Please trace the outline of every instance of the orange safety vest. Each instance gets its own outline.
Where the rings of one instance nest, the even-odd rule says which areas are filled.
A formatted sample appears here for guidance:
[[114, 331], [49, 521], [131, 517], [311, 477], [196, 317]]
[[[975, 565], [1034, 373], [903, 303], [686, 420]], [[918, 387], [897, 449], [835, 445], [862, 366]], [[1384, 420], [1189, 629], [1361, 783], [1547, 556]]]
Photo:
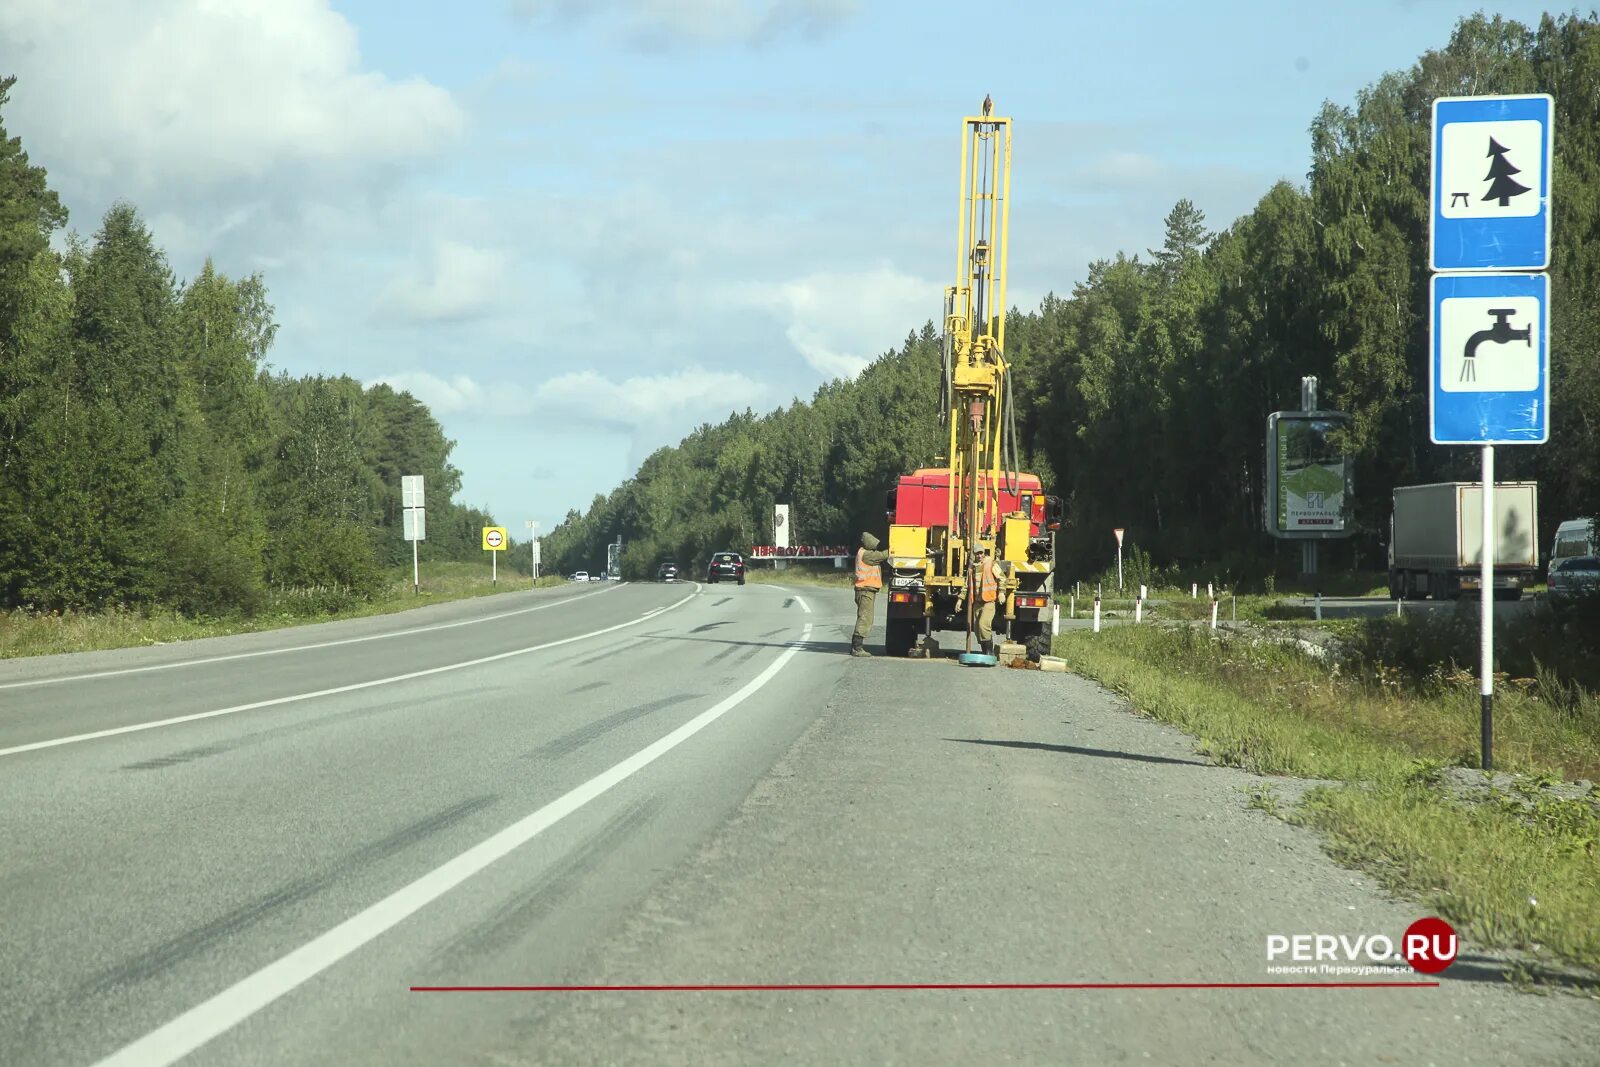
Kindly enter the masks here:
[[997, 600], [998, 592], [998, 585], [994, 572], [995, 563], [991, 560], [987, 560], [980, 569], [980, 600], [984, 603], [992, 603]]
[[858, 549], [856, 556], [854, 585], [856, 589], [871, 589], [876, 590], [882, 588], [882, 577], [880, 568], [876, 565], [869, 565], [864, 561], [865, 547]]

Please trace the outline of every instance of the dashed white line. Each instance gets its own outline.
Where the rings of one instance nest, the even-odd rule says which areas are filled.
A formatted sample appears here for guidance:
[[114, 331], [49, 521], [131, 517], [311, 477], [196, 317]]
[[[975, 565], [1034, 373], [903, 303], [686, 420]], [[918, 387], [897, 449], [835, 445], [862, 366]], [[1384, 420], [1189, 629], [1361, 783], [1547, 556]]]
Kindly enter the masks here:
[[[310, 692], [263, 700], [224, 708], [25, 744], [0, 750], [1, 757], [123, 734], [142, 731], [371, 688], [481, 665], [589, 639], [635, 625], [645, 620], [636, 619], [610, 627], [541, 644], [442, 666]], [[695, 593], [661, 610], [669, 611], [689, 602]]]
[[96, 1067], [167, 1067], [306, 982], [479, 872], [669, 752], [759, 691], [798, 653], [810, 637], [811, 625], [806, 623], [801, 639], [745, 686], [669, 734], [291, 952], [104, 1059]]
[[805, 613], [812, 613], [811, 609], [804, 599], [797, 595], [793, 598], [801, 607]]
[[262, 650], [170, 663], [86, 673], [75, 675], [0, 683], [0, 690], [24, 687], [38, 686], [173, 669], [361, 643], [490, 622], [544, 610], [601, 595], [621, 586], [614, 586], [544, 604], [484, 617], [378, 634], [282, 648]]

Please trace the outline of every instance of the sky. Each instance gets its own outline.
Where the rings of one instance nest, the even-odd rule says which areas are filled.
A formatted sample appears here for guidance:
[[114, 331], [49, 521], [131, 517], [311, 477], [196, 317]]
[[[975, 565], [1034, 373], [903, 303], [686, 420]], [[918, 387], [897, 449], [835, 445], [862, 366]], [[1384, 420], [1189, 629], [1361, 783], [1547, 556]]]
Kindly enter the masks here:
[[[445, 4], [420, 0], [6, 0], [0, 7], [0, 73], [19, 77], [3, 118], [71, 210], [71, 228], [89, 236], [119, 198], [138, 206], [180, 280], [195, 276], [208, 257], [229, 276], [263, 275], [281, 327], [268, 358], [273, 370], [386, 382], [426, 401], [452, 441], [465, 504], [486, 507], [519, 538], [530, 518], [546, 529], [628, 478], [650, 452], [734, 411], [782, 408], [834, 378], [850, 376], [939, 314], [943, 287], [954, 280], [961, 121], [989, 94], [1013, 123], [1010, 304], [1028, 311], [1048, 292], [1068, 293], [1094, 260], [1160, 246], [1165, 215], [1180, 197], [1194, 200], [1215, 230], [1248, 212], [1277, 179], [1305, 183], [1311, 122], [1324, 100], [1350, 105], [1363, 87], [1446, 43], [1455, 21], [1479, 8], [1446, 0], [1350, 0], [1318, 6], [1291, 2], [947, 3], [940, 0], [494, 0]], [[1507, 2], [1485, 10], [1535, 24], [1543, 7]]]

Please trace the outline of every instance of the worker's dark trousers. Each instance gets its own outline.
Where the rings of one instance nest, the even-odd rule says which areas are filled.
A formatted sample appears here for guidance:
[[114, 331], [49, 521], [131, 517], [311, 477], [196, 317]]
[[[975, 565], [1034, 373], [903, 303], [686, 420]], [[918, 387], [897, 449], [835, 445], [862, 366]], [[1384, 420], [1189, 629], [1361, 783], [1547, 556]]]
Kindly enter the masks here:
[[993, 623], [996, 612], [996, 604], [992, 602], [980, 603], [976, 616], [976, 626], [977, 636], [980, 643], [987, 644], [993, 639]]
[[855, 637], [865, 639], [871, 628], [873, 620], [875, 600], [877, 590], [872, 588], [858, 588], [854, 591], [857, 610], [857, 617], [854, 633]]

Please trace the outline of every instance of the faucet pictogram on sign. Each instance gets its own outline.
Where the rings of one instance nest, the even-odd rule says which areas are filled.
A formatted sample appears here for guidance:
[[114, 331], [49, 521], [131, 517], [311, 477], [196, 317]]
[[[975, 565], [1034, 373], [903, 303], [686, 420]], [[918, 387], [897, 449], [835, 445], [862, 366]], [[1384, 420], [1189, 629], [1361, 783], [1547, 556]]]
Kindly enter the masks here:
[[1516, 309], [1500, 308], [1490, 310], [1486, 313], [1496, 319], [1494, 325], [1471, 335], [1464, 348], [1462, 369], [1459, 378], [1461, 382], [1476, 381], [1475, 368], [1475, 359], [1479, 346], [1485, 343], [1507, 344], [1515, 340], [1523, 340], [1528, 346], [1532, 347], [1532, 326], [1515, 329], [1508, 322]]

